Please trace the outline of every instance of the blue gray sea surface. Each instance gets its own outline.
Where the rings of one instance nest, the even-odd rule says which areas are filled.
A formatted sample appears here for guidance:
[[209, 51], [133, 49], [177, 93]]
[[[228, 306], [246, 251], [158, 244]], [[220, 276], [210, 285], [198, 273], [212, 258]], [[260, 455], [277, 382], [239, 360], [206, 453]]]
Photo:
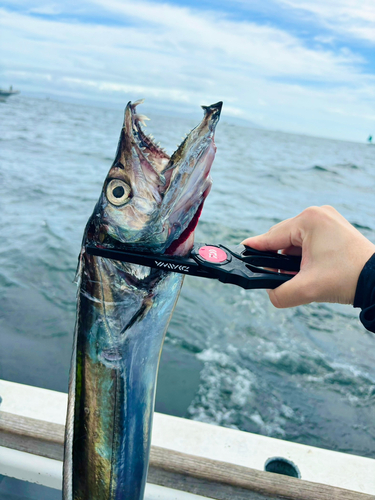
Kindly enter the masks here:
[[[156, 410], [213, 424], [375, 458], [375, 336], [364, 330], [358, 319], [358, 311], [349, 306], [314, 304], [289, 310], [278, 310], [272, 307], [264, 290], [245, 291], [237, 287], [203, 279], [187, 277], [167, 335], [160, 366]], [[0, 207], [1, 211], [0, 282], [0, 378], [66, 392], [75, 318], [76, 286], [73, 282], [84, 226], [95, 204], [114, 155], [124, 111], [17, 96], [0, 105]], [[297, 214], [309, 205], [332, 204], [366, 236], [375, 241], [375, 146], [257, 129], [226, 123], [224, 118], [218, 126], [216, 135], [217, 155], [212, 169], [213, 185], [196, 232], [196, 242], [236, 244], [246, 237], [266, 231], [271, 225]], [[195, 120], [148, 114], [147, 101], [141, 109], [152, 118], [148, 128], [171, 154], [180, 138], [201, 120], [199, 111]]]

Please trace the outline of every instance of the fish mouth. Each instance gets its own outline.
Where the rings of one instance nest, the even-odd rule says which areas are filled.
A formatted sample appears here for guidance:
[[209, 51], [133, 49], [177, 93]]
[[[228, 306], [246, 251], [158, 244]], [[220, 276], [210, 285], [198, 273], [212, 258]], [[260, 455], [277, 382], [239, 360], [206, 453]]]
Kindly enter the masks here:
[[203, 208], [204, 202], [209, 193], [212, 183], [210, 171], [216, 152], [216, 146], [214, 140], [215, 129], [220, 117], [222, 102], [207, 106], [202, 106], [204, 114], [202, 121], [185, 138], [171, 157], [155, 142], [152, 136], [146, 135], [142, 127], [147, 117], [138, 113], [136, 108], [143, 101], [138, 101], [133, 104], [128, 103], [125, 113], [125, 120], [124, 127], [127, 134], [137, 147], [143, 163], [148, 171], [151, 182], [149, 186], [155, 199], [159, 196], [160, 203], [151, 223], [159, 231], [152, 235], [155, 245], [155, 253], [165, 253], [173, 255], [186, 255], [192, 247], [194, 242], [194, 232]]

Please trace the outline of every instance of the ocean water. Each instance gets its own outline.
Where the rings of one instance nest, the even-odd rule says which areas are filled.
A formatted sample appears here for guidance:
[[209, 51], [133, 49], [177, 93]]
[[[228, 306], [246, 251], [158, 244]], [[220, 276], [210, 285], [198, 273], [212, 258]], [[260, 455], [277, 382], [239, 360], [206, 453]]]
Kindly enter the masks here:
[[[351, 307], [331, 304], [314, 304], [287, 310], [273, 309], [264, 290], [245, 291], [237, 287], [203, 279], [187, 277], [167, 335], [160, 366], [156, 409], [170, 414], [334, 450], [375, 458], [375, 337], [360, 325], [357, 311]], [[17, 96], [0, 105], [0, 378], [66, 392], [75, 318], [76, 287], [73, 282], [83, 229], [97, 199], [114, 155], [123, 117], [123, 110], [98, 108]], [[196, 241], [236, 244], [246, 237], [266, 231], [273, 224], [297, 214], [309, 205], [332, 204], [369, 238], [375, 241], [375, 148], [367, 145], [257, 129], [229, 123], [221, 120], [216, 133], [217, 154], [212, 170], [213, 188], [206, 202], [196, 233]], [[152, 118], [148, 128], [171, 154], [181, 139], [200, 119], [155, 116], [147, 111], [147, 100], [141, 109]]]

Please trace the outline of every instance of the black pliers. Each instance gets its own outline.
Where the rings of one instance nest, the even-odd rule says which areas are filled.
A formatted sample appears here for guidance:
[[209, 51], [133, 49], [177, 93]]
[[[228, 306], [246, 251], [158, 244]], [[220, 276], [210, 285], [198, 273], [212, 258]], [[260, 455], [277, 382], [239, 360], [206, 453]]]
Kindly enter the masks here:
[[[161, 255], [137, 252], [133, 250], [109, 248], [87, 244], [85, 249], [89, 254], [120, 261], [127, 262], [184, 274], [219, 280], [224, 283], [231, 283], [246, 289], [273, 289], [292, 278], [300, 269], [301, 257], [285, 255], [277, 253], [259, 251], [241, 244], [234, 247], [227, 247], [221, 244], [217, 245], [195, 244], [189, 255], [182, 257], [163, 254]], [[279, 270], [291, 272], [289, 273], [279, 272]]]

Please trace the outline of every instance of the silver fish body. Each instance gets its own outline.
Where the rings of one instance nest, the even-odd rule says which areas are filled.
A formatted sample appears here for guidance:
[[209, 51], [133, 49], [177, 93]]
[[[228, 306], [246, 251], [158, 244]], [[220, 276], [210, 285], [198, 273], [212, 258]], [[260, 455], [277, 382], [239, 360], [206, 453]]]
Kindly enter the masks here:
[[205, 115], [200, 125], [191, 132], [171, 158], [145, 135], [140, 126], [141, 116], [136, 113], [136, 104], [129, 103], [125, 112], [125, 119], [115, 160], [105, 181], [100, 198], [86, 226], [78, 271], [79, 286], [77, 305], [77, 317], [71, 367], [65, 446], [63, 492], [63, 500], [142, 500], [147, 476], [157, 372], [164, 337], [182, 285], [182, 275], [116, 261], [86, 254], [85, 246], [88, 242], [115, 248], [125, 245], [158, 253], [165, 252], [182, 255], [192, 247], [194, 231], [204, 200], [211, 186], [209, 172], [216, 149], [213, 141], [215, 128], [220, 115], [221, 103], [205, 108]]

